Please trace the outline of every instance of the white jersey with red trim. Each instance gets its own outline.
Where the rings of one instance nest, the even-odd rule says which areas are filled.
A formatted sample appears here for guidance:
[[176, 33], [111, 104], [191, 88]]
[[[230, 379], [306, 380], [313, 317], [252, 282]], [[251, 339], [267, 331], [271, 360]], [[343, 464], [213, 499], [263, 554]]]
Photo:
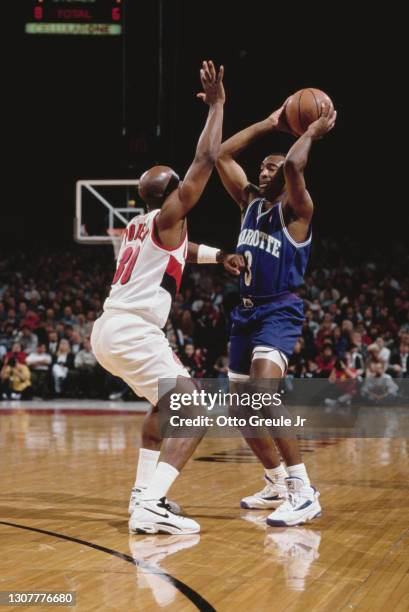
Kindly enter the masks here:
[[179, 290], [187, 255], [188, 241], [186, 232], [180, 245], [174, 249], [167, 248], [159, 244], [154, 234], [155, 218], [161, 210], [157, 209], [145, 215], [134, 217], [127, 226], [117, 260], [117, 268], [113, 279], [110, 293], [104, 304], [104, 310], [117, 309], [135, 313], [146, 317], [150, 321], [162, 328], [166, 323], [170, 310], [172, 299]]

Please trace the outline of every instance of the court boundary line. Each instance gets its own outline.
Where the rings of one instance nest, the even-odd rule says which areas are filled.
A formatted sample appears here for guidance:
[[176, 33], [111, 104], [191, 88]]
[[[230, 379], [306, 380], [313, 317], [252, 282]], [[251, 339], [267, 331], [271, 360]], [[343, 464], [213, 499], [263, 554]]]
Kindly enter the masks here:
[[156, 567], [151, 566], [142, 561], [138, 561], [131, 556], [109, 548], [71, 536], [43, 529], [9, 522], [0, 520], [0, 525], [4, 525], [16, 528], [40, 533], [83, 545], [118, 558], [138, 567], [149, 570], [160, 578], [169, 583], [177, 590], [188, 599], [202, 612], [216, 612], [215, 608], [193, 589], [178, 579], [163, 571]]

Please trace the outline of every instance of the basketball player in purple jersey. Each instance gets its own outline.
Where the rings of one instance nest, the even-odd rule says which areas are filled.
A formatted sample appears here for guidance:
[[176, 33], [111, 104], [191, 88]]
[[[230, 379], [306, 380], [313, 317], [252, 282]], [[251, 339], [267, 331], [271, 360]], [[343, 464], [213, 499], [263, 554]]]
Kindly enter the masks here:
[[[233, 384], [251, 379], [279, 379], [284, 377], [295, 342], [300, 335], [304, 316], [302, 300], [292, 292], [302, 284], [311, 246], [311, 221], [313, 213], [313, 202], [307, 190], [303, 173], [313, 142], [320, 139], [334, 127], [336, 114], [331, 103], [322, 104], [322, 114], [293, 145], [287, 155], [268, 155], [261, 164], [258, 187], [250, 184], [243, 169], [236, 161], [236, 157], [258, 139], [274, 131], [290, 131], [284, 119], [285, 105], [264, 120], [241, 131], [222, 144], [217, 164], [219, 175], [226, 189], [240, 207], [242, 214], [242, 225], [236, 253], [243, 255], [246, 267], [240, 274], [240, 305], [233, 311], [230, 350], [229, 378]], [[266, 520], [268, 524], [274, 526], [291, 526], [303, 523], [320, 515], [319, 493], [312, 487], [295, 438], [277, 438], [273, 441], [266, 433], [266, 437], [246, 438], [248, 444], [264, 466], [266, 485], [263, 490], [242, 500], [241, 507], [275, 509]], [[281, 464], [276, 444], [286, 464]]]

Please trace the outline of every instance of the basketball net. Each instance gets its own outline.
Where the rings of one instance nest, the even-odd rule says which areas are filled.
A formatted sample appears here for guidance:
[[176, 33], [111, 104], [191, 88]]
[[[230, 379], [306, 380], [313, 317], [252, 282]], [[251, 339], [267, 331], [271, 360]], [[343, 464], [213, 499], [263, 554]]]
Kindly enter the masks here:
[[116, 261], [122, 244], [124, 233], [125, 235], [126, 228], [108, 228], [107, 233], [111, 239], [112, 244], [114, 252], [114, 257]]

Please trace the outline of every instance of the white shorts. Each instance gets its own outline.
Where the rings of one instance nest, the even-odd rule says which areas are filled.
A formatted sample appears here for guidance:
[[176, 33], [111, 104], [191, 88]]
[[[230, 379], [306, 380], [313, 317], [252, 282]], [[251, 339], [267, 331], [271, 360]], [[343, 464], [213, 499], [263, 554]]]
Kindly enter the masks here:
[[91, 337], [91, 343], [94, 354], [100, 365], [114, 375], [124, 380], [138, 396], [145, 397], [155, 406], [158, 401], [158, 378], [175, 379], [179, 376], [191, 378], [188, 372], [182, 365], [172, 350], [164, 333], [158, 326], [145, 320], [142, 316], [118, 310], [107, 310], [94, 324]]

